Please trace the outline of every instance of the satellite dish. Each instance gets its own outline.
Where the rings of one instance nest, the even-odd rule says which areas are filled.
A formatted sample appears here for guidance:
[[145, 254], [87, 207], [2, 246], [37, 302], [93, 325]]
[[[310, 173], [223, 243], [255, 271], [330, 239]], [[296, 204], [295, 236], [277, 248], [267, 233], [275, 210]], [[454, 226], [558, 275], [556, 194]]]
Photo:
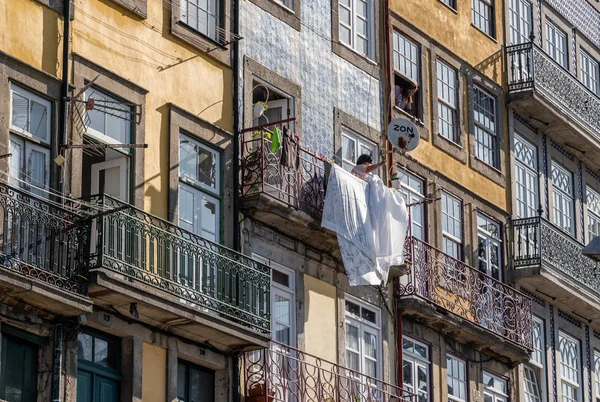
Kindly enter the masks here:
[[392, 120], [388, 126], [388, 139], [394, 147], [403, 152], [409, 152], [413, 150], [418, 146], [420, 138], [419, 132], [415, 124], [410, 120], [403, 118], [399, 118]]

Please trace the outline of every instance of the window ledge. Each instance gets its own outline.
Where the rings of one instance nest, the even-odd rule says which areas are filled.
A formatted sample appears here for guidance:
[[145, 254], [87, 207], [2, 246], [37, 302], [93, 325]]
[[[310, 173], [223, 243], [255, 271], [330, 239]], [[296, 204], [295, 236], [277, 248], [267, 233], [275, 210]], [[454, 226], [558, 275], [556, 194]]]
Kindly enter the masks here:
[[293, 9], [287, 7], [277, 0], [250, 0], [250, 2], [288, 25], [297, 31], [301, 31], [301, 22], [300, 18], [301, 6], [301, 0], [294, 0]]
[[506, 178], [504, 174], [500, 169], [488, 164], [477, 157], [473, 153], [470, 156], [470, 167], [475, 171], [484, 176], [495, 183], [501, 186], [506, 186]]
[[414, 116], [398, 107], [399, 106], [394, 105], [394, 109], [404, 117], [410, 120], [417, 125], [423, 127], [425, 127], [425, 123], [419, 118]]
[[453, 12], [454, 14], [458, 15], [458, 10], [452, 7], [440, 0], [438, 0], [439, 2], [440, 3], [449, 10]]
[[356, 67], [362, 70], [375, 78], [379, 79], [379, 72], [378, 63], [359, 53], [347, 45], [339, 41], [333, 40], [332, 43], [332, 49], [334, 53]]

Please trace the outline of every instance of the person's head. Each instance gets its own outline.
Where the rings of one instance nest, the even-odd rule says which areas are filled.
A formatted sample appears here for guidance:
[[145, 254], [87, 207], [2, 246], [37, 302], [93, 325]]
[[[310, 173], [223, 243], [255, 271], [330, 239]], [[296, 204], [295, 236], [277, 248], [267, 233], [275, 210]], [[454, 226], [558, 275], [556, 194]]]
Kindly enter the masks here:
[[363, 165], [368, 166], [372, 165], [373, 161], [371, 155], [367, 154], [361, 154], [356, 162], [357, 165]]

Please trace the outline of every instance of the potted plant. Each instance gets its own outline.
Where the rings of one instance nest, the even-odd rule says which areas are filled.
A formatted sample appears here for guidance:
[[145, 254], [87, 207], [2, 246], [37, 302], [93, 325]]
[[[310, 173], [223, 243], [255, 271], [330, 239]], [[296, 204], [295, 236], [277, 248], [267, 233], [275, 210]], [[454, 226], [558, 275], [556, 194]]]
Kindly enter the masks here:
[[246, 398], [246, 402], [273, 402], [275, 395], [274, 391], [267, 389], [265, 390], [265, 383], [258, 383], [251, 386], [249, 390], [248, 395]]

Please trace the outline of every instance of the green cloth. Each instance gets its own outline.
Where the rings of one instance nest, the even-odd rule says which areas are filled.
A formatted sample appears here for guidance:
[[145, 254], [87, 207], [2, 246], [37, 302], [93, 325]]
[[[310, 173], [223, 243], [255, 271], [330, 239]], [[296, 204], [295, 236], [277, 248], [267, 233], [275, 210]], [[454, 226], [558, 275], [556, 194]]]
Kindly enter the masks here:
[[272, 139], [271, 148], [271, 152], [275, 153], [281, 146], [281, 133], [277, 127], [275, 127], [272, 134], [271, 141]]

